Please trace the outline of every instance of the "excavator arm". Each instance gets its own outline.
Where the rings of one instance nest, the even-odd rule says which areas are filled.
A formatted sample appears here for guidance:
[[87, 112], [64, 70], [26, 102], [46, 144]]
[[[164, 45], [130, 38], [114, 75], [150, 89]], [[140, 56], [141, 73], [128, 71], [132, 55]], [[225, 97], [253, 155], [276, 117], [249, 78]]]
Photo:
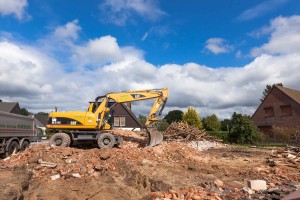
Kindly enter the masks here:
[[[156, 99], [149, 114], [147, 120], [145, 124], [147, 132], [148, 132], [149, 139], [148, 146], [154, 146], [160, 143], [163, 139], [163, 135], [155, 129], [154, 122], [159, 120], [158, 116], [161, 115], [162, 111], [163, 110], [168, 98], [168, 91], [167, 87], [162, 89], [137, 90], [125, 91], [113, 93], [109, 93], [104, 96], [100, 96], [95, 99], [95, 105], [91, 105], [97, 108], [94, 112], [97, 117], [98, 115], [98, 128], [100, 129], [105, 123], [105, 115], [109, 112], [108, 103], [111, 99], [112, 100], [118, 103], [122, 103], [138, 101], [150, 99]], [[98, 104], [99, 99], [103, 99], [99, 105]]]

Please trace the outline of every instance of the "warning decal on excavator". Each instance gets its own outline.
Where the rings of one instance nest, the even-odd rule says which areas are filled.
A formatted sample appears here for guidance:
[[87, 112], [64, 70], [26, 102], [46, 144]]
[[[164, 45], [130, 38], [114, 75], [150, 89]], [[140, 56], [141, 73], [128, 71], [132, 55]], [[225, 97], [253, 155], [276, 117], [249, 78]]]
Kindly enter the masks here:
[[131, 96], [135, 99], [141, 98], [145, 97], [145, 95], [139, 94], [131, 94]]

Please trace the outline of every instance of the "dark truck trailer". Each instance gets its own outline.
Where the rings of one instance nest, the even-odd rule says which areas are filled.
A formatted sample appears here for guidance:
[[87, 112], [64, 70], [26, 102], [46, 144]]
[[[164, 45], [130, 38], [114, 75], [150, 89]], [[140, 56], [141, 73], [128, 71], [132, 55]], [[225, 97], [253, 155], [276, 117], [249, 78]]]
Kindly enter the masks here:
[[34, 117], [20, 115], [6, 112], [0, 111], [0, 157], [7, 157], [18, 152], [18, 151], [22, 151], [29, 147], [30, 143], [39, 140], [43, 134], [43, 130], [36, 127], [34, 121]]

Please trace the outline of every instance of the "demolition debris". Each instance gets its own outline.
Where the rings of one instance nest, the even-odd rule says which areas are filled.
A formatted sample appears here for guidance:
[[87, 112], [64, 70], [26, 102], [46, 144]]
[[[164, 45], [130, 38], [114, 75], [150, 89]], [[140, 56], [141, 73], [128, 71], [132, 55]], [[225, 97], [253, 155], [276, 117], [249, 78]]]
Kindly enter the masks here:
[[45, 199], [49, 196], [53, 199], [152, 199], [160, 200], [179, 199], [280, 199], [298, 189], [300, 185], [299, 151], [295, 148], [279, 148], [275, 149], [253, 148], [240, 148], [222, 144], [220, 141], [211, 139], [202, 131], [198, 137], [191, 127], [177, 123], [176, 127], [185, 127], [187, 134], [182, 131], [175, 132], [175, 125], [166, 132], [168, 140], [152, 148], [142, 148], [145, 140], [144, 134], [116, 129], [115, 134], [122, 135], [125, 143], [119, 148], [100, 149], [94, 144], [71, 148], [56, 148], [43, 144], [35, 145], [24, 151], [14, 155], [4, 160], [0, 160], [0, 173], [1, 183], [6, 188], [0, 192], [2, 199]]

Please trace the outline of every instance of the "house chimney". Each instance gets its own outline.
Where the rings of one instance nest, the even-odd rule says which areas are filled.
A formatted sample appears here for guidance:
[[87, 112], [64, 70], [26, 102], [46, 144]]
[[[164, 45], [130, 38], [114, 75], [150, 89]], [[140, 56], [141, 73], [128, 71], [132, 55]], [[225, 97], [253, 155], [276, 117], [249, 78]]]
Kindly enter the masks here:
[[127, 105], [128, 109], [131, 110], [131, 102], [128, 102]]

